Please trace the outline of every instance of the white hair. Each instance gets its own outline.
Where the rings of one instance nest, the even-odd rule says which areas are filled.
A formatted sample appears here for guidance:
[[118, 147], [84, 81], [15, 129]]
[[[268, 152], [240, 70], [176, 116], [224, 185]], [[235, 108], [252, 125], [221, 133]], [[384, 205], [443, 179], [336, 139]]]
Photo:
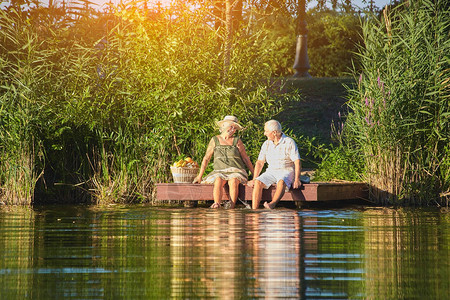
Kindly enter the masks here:
[[281, 135], [282, 131], [281, 124], [276, 120], [270, 120], [265, 123], [265, 128], [270, 131], [274, 131], [279, 135]]

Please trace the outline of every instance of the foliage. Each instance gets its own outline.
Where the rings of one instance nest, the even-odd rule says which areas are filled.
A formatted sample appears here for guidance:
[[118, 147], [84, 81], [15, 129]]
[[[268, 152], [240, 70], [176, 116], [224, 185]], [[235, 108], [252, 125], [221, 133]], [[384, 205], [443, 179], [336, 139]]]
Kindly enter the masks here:
[[[356, 11], [350, 6], [345, 6], [339, 10], [332, 10], [321, 7], [311, 9], [307, 12], [306, 19], [308, 34], [308, 55], [311, 68], [309, 72], [312, 76], [323, 77], [332, 77], [343, 76], [349, 73], [355, 63], [357, 66], [356, 52], [362, 42], [361, 33], [360, 18]], [[282, 6], [279, 2], [267, 3], [262, 0], [259, 4], [255, 4], [250, 10], [244, 13], [244, 20], [251, 25], [251, 29], [257, 29], [264, 37], [260, 45], [262, 49], [276, 50], [271, 63], [276, 76], [289, 76], [295, 72], [292, 68], [294, 61], [298, 20], [296, 4], [287, 1]]]
[[351, 71], [352, 64], [357, 64], [358, 60], [355, 54], [362, 43], [361, 33], [360, 18], [356, 12], [341, 12], [333, 10], [313, 10], [308, 11], [307, 15], [308, 39], [308, 55], [311, 67], [309, 72], [312, 76], [325, 77], [337, 77], [344, 76]]
[[[4, 204], [27, 204], [32, 198], [35, 185], [39, 175], [34, 167], [35, 161], [38, 157], [40, 153], [39, 145], [33, 137], [33, 116], [36, 112], [31, 105], [28, 105], [26, 97], [21, 91], [8, 91], [0, 97], [0, 124], [1, 128], [0, 133], [0, 179], [1, 185], [0, 195]], [[9, 87], [4, 86], [5, 89]]]
[[246, 27], [243, 28], [244, 31], [257, 31], [261, 36], [259, 47], [264, 51], [269, 51], [273, 54], [268, 62], [274, 71], [274, 76], [285, 76], [293, 73], [292, 67], [295, 54], [295, 21], [291, 11], [287, 9], [261, 5], [263, 2], [254, 6], [251, 10], [244, 14], [244, 20], [246, 20]]
[[314, 179], [318, 181], [342, 180], [361, 181], [361, 172], [363, 169], [363, 160], [355, 151], [343, 145], [337, 145], [339, 146], [324, 147], [321, 153], [320, 162]]
[[[137, 1], [108, 7], [107, 13], [97, 13], [84, 6], [70, 5], [58, 8], [40, 6], [25, 12], [14, 6], [0, 12], [0, 102], [0, 149], [1, 161], [17, 165], [21, 173], [11, 174], [10, 165], [2, 164], [0, 183], [4, 196], [17, 199], [18, 203], [31, 203], [34, 196], [46, 200], [50, 194], [54, 201], [62, 202], [61, 197], [99, 203], [149, 201], [152, 197], [154, 183], [171, 181], [169, 166], [179, 155], [188, 155], [199, 161], [203, 155], [210, 138], [216, 133], [215, 121], [230, 113], [236, 115], [247, 129], [241, 134], [247, 148], [254, 149], [260, 145], [255, 136], [263, 137], [261, 130], [264, 121], [277, 113], [289, 95], [282, 95], [279, 83], [268, 81], [272, 74], [276, 48], [263, 48], [259, 46], [265, 37], [257, 30], [242, 31], [232, 42], [232, 54], [227, 76], [223, 77], [223, 35], [204, 22], [209, 14], [201, 9], [193, 11], [182, 6], [156, 10], [140, 8]], [[12, 190], [7, 182], [14, 182], [26, 189], [28, 195], [6, 193]], [[92, 197], [86, 197], [87, 190]]]
[[442, 195], [448, 194], [448, 148], [450, 136], [449, 75], [450, 65], [449, 12], [441, 6], [441, 1], [432, 1], [424, 0], [412, 3], [408, 6], [401, 6], [390, 12], [385, 11], [383, 20], [372, 19], [363, 24], [365, 46], [360, 53], [363, 72], [358, 76], [357, 72], [354, 77], [359, 78], [359, 86], [353, 90], [348, 104], [350, 109], [345, 128], [345, 142], [357, 149], [364, 158], [364, 179], [369, 182], [372, 188], [372, 197], [381, 203], [388, 204], [405, 203], [423, 205], [435, 203], [443, 204]]

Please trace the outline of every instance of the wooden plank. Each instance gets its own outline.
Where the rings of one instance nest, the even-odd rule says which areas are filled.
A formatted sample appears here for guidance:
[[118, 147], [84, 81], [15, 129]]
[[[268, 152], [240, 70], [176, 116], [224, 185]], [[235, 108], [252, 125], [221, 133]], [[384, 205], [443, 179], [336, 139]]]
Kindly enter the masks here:
[[213, 184], [204, 184], [178, 183], [159, 183], [155, 185], [157, 190], [156, 199], [159, 200], [164, 200], [195, 201], [199, 201], [212, 200], [213, 190]]
[[317, 196], [320, 201], [344, 200], [349, 199], [357, 199], [359, 198], [364, 199], [368, 199], [368, 188], [367, 184], [363, 183], [358, 183], [354, 182], [350, 183], [342, 182], [323, 182], [318, 185]]
[[[363, 198], [368, 198], [367, 185], [363, 183], [349, 182], [312, 182], [314, 183], [305, 184], [299, 189], [292, 189], [284, 194], [281, 201], [330, 201]], [[176, 200], [181, 201], [204, 201], [213, 200], [213, 184], [171, 183], [158, 183], [156, 186], [156, 201]], [[242, 200], [251, 201], [253, 188], [244, 185], [240, 185], [239, 192], [239, 198]], [[271, 201], [276, 189], [272, 187], [267, 190], [263, 190], [262, 201]], [[224, 199], [228, 199], [228, 195], [224, 195]], [[229, 193], [226, 187], [225, 194]]]

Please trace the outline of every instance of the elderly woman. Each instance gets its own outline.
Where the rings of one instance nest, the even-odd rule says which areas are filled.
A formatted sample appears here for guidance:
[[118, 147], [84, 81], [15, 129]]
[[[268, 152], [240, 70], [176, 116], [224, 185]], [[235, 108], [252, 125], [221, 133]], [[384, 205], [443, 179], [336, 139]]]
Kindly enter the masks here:
[[[228, 182], [230, 199], [232, 203], [231, 208], [235, 207], [237, 201], [239, 189], [239, 183], [246, 183], [248, 178], [245, 168], [246, 165], [252, 174], [254, 171], [253, 166], [247, 154], [243, 143], [239, 137], [235, 137], [234, 134], [237, 130], [241, 130], [242, 126], [238, 124], [238, 119], [234, 116], [225, 116], [225, 118], [217, 123], [220, 131], [219, 135], [213, 137], [210, 141], [200, 167], [199, 173], [192, 183], [214, 183], [213, 194], [214, 202], [210, 208], [220, 208], [224, 185]], [[205, 177], [202, 182], [202, 177], [210, 160], [214, 154], [213, 171]]]

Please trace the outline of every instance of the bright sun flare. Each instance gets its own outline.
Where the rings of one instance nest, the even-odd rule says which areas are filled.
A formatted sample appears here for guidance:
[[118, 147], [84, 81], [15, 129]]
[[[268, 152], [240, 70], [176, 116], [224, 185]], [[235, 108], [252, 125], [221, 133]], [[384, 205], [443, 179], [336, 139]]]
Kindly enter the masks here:
[[[168, 6], [173, 1], [171, 0], [148, 0], [147, 3], [150, 6], [157, 6], [158, 4], [162, 6]], [[103, 4], [111, 2], [115, 4], [119, 4], [122, 2], [126, 3], [128, 1], [126, 0], [90, 0], [90, 1], [99, 5], [102, 6]]]

